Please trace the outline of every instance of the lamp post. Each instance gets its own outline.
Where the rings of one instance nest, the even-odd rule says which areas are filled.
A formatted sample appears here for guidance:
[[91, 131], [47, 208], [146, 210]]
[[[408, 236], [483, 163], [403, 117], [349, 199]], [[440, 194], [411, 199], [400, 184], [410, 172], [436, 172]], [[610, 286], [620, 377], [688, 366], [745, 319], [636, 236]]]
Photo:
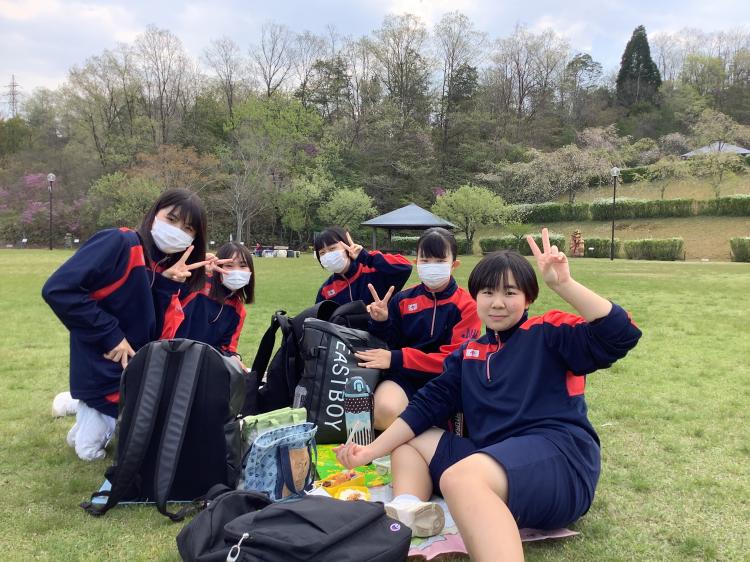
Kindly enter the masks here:
[[610, 171], [611, 176], [613, 181], [613, 189], [612, 212], [612, 221], [611, 238], [610, 257], [611, 261], [614, 260], [615, 250], [614, 234], [615, 228], [615, 216], [616, 194], [617, 180], [619, 176], [620, 172], [619, 167], [612, 167]]
[[52, 250], [53, 249], [52, 238], [52, 188], [53, 184], [56, 180], [56, 177], [54, 173], [49, 173], [47, 177], [48, 184], [49, 202], [49, 249]]

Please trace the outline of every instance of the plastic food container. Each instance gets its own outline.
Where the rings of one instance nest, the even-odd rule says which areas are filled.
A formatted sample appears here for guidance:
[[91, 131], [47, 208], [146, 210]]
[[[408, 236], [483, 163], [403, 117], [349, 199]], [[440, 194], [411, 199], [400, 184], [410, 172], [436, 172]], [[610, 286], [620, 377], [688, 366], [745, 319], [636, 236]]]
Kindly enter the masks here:
[[377, 473], [382, 476], [389, 474], [391, 471], [391, 460], [390, 456], [385, 456], [373, 460], [373, 464], [375, 467]]
[[353, 471], [346, 471], [346, 470], [331, 475], [328, 477], [319, 481], [316, 485], [322, 488], [332, 496], [337, 497], [338, 492], [344, 488], [359, 487], [364, 487], [365, 483], [365, 479], [364, 475]]
[[340, 500], [350, 501], [361, 500], [367, 501], [371, 499], [371, 495], [369, 489], [363, 486], [341, 486], [335, 497]]

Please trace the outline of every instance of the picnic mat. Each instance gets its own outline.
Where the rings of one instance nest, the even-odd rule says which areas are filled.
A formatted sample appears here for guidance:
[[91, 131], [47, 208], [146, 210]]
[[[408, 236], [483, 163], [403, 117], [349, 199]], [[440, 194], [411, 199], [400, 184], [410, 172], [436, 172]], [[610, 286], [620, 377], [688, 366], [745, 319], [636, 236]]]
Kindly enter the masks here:
[[[435, 495], [432, 500], [441, 505], [445, 513], [445, 526], [440, 535], [427, 538], [412, 538], [409, 557], [430, 560], [442, 554], [467, 554], [466, 548], [444, 500]], [[392, 488], [390, 484], [390, 474], [383, 476], [377, 474], [372, 466], [354, 469], [365, 475], [365, 483], [370, 489], [372, 500], [386, 502], [391, 500], [393, 496]], [[318, 445], [318, 470], [320, 477], [323, 478], [345, 469], [338, 463], [332, 450], [335, 445]], [[523, 542], [565, 538], [580, 534], [567, 528], [552, 530], [526, 529], [520, 529], [521, 538]]]

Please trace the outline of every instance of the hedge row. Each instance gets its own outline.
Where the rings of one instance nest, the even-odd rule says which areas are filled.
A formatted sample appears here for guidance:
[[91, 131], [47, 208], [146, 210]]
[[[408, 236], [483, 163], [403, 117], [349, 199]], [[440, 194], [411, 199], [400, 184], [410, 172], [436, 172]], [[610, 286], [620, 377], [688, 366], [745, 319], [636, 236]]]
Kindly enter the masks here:
[[[518, 237], [514, 235], [505, 235], [507, 236], [485, 238], [481, 239], [479, 243], [483, 253], [487, 253], [500, 250], [514, 250], [526, 256], [532, 255], [532, 251], [526, 240], [526, 236]], [[565, 236], [561, 234], [549, 233], [550, 245], [556, 245], [561, 251], [565, 251], [566, 243]], [[537, 233], [533, 237], [539, 247], [542, 247], [541, 235]]]
[[739, 237], [730, 239], [731, 256], [731, 260], [737, 262], [750, 262], [750, 237]]
[[539, 223], [544, 224], [555, 222], [585, 221], [590, 220], [589, 203], [573, 203], [575, 204], [548, 202], [546, 203], [517, 205], [520, 220], [526, 223]]
[[625, 256], [629, 259], [648, 260], [671, 261], [680, 260], [684, 259], [684, 242], [682, 238], [670, 238], [668, 239], [654, 239], [628, 240], [623, 243], [623, 248]]
[[[585, 247], [584, 252], [584, 257], [597, 258], [609, 258], [611, 249], [611, 238], [584, 238]], [[615, 238], [614, 242], [615, 250], [615, 258], [619, 255], [622, 249], [622, 245], [619, 239]]]
[[[735, 195], [708, 200], [696, 200], [691, 198], [656, 200], [617, 198], [615, 206], [615, 219], [632, 219], [686, 217], [699, 215], [714, 216], [750, 216], [750, 195]], [[557, 222], [598, 221], [607, 221], [612, 219], [612, 199], [601, 199], [590, 203], [557, 203], [553, 202], [519, 205], [515, 206], [521, 220], [526, 223], [545, 224]]]
[[[420, 236], [392, 236], [391, 241], [391, 245], [393, 249], [405, 254], [416, 255], [416, 246]], [[457, 237], [457, 249], [459, 255], [464, 255], [471, 254], [474, 252], [470, 248], [468, 241], [462, 237]]]

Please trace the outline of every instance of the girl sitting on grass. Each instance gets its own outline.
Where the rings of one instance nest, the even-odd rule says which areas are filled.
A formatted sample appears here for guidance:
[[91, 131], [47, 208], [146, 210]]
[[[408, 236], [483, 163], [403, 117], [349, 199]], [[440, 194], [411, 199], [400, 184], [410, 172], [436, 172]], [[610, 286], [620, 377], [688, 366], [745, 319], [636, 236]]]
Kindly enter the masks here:
[[[620, 359], [636, 345], [641, 333], [624, 310], [572, 279], [566, 256], [550, 243], [547, 229], [542, 229], [542, 251], [531, 237], [527, 238], [546, 285], [579, 312], [579, 316], [555, 310], [529, 318], [526, 311], [539, 294], [536, 276], [528, 261], [516, 252], [502, 251], [485, 256], [469, 275], [469, 291], [477, 302], [477, 311], [488, 330], [482, 338], [464, 344], [446, 359], [443, 374], [421, 388], [398, 419], [369, 446], [351, 444], [337, 448], [337, 459], [348, 468], [363, 465], [392, 451], [394, 500], [386, 505], [386, 512], [410, 526], [417, 537], [440, 533], [445, 517], [438, 505], [427, 501], [433, 493], [443, 494], [473, 561], [514, 561], [524, 559], [518, 528], [527, 527], [550, 529], [570, 525], [589, 510], [600, 472], [600, 442], [587, 416], [584, 396], [585, 376]], [[470, 438], [459, 437], [432, 426], [462, 410], [470, 433]]]
[[374, 421], [376, 429], [385, 430], [406, 407], [415, 392], [442, 372], [445, 358], [467, 340], [480, 336], [481, 324], [476, 311], [476, 303], [466, 290], [458, 286], [451, 273], [460, 263], [457, 257], [457, 244], [454, 235], [442, 227], [427, 229], [418, 240], [416, 265], [421, 283], [400, 292], [391, 298], [395, 287], [392, 286], [381, 301], [373, 286], [369, 285], [374, 301], [367, 307], [371, 317], [368, 330], [386, 342], [391, 349], [374, 349], [355, 353], [362, 367], [382, 369], [386, 372], [374, 395]]

